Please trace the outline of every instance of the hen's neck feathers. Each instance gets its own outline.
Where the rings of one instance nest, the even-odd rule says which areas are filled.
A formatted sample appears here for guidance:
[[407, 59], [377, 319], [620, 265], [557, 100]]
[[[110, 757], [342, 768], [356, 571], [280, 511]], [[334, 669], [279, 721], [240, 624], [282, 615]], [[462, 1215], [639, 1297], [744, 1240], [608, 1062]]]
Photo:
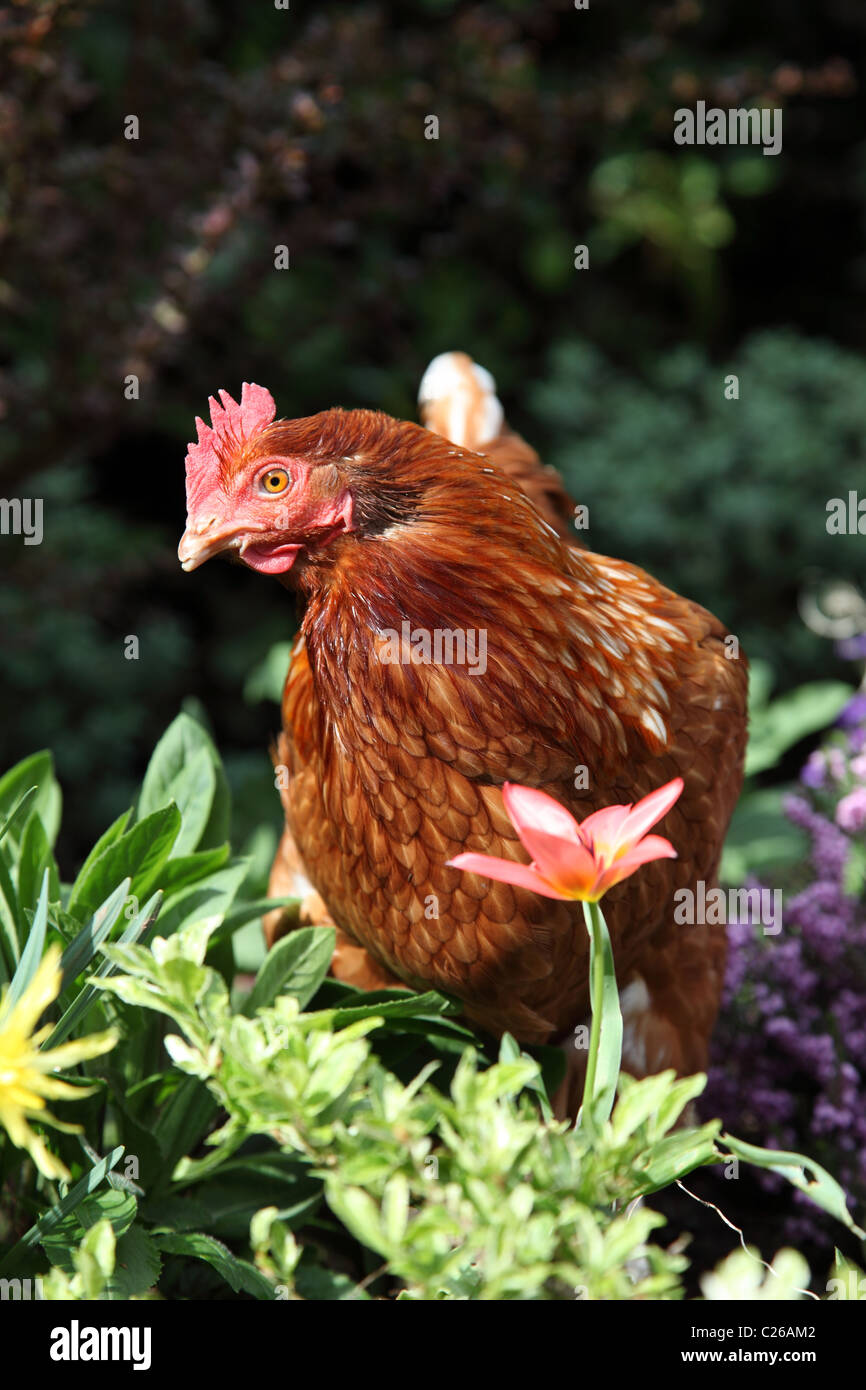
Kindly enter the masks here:
[[[305, 567], [298, 579], [307, 597], [303, 631], [318, 699], [330, 725], [356, 716], [360, 687], [385, 718], [407, 719], [407, 696], [420, 703], [433, 698], [452, 700], [457, 718], [481, 722], [493, 706], [517, 726], [531, 718], [554, 744], [616, 757], [628, 751], [658, 752], [667, 743], [671, 692], [689, 666], [696, 636], [688, 604], [633, 567], [569, 547], [538, 514], [527, 497], [498, 469], [415, 426], [387, 422], [394, 428], [380, 437], [380, 450], [360, 445], [356, 463], [346, 449], [342, 460], [360, 519], [375, 518], [373, 527], [334, 541], [321, 561]], [[466, 667], [382, 663], [382, 644], [406, 622], [412, 630], [485, 633], [486, 671], [473, 677]]]

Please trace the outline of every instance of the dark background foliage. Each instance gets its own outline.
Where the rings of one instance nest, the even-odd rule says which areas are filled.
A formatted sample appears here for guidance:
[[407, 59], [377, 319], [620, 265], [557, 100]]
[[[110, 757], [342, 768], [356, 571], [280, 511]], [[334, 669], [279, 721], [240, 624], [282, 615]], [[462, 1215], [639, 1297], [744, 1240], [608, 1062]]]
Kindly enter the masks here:
[[[184, 577], [174, 555], [183, 522], [183, 453], [209, 393], [254, 379], [270, 387], [283, 415], [308, 414], [334, 404], [371, 405], [411, 417], [419, 375], [432, 354], [458, 346], [494, 371], [513, 422], [561, 468], [591, 517], [590, 544], [634, 560], [717, 611], [752, 651], [772, 659], [781, 687], [842, 668], [796, 616], [797, 593], [814, 570], [857, 578], [859, 539], [826, 536], [825, 501], [859, 485], [866, 414], [862, 237], [866, 191], [864, 100], [848, 57], [863, 46], [866, 14], [856, 1], [627, 4], [576, 11], [565, 1], [320, 5], [89, 4], [31, 0], [0, 11], [0, 140], [6, 177], [0, 207], [0, 483], [4, 496], [45, 498], [45, 540], [37, 548], [0, 536], [2, 660], [0, 766], [50, 743], [72, 808], [60, 851], [66, 873], [128, 799], [157, 736], [188, 696], [205, 707], [236, 789], [240, 837], [278, 814], [264, 749], [277, 720], [272, 704], [243, 697], [246, 677], [295, 622], [286, 593], [249, 572], [218, 566]], [[679, 149], [672, 141], [673, 110], [701, 98], [721, 106], [767, 103], [784, 107], [784, 151], [775, 159], [745, 148]], [[573, 246], [590, 245], [590, 270], [574, 270]], [[723, 399], [727, 373], [740, 374], [740, 401]], [[274, 246], [290, 247], [291, 270], [274, 270]], [[439, 116], [439, 141], [423, 138], [426, 115]], [[140, 660], [124, 659], [124, 638], [139, 636]], [[140, 378], [140, 399], [124, 398], [127, 375]], [[139, 140], [123, 138], [128, 115], [139, 117]]]

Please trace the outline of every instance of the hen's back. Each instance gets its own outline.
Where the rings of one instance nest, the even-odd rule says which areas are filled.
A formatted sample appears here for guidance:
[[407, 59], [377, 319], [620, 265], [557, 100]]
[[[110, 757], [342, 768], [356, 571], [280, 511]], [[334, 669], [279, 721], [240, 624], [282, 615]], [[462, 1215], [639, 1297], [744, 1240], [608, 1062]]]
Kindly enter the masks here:
[[555, 469], [542, 463], [538, 454], [523, 438], [508, 427], [492, 374], [464, 352], [446, 352], [431, 360], [421, 380], [418, 398], [421, 421], [427, 428], [458, 445], [486, 456], [514, 480], [558, 534], [575, 545], [579, 543], [573, 527], [574, 505]]

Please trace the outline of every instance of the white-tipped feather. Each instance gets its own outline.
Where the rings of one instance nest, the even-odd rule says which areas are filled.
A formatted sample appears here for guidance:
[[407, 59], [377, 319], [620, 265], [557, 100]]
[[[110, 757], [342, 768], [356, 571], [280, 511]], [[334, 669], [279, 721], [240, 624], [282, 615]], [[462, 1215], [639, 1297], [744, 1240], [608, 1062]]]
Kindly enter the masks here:
[[422, 418], [427, 428], [466, 448], [479, 449], [499, 436], [504, 422], [504, 410], [496, 395], [496, 383], [491, 373], [462, 352], [447, 352], [438, 355], [430, 362], [421, 380], [418, 397]]

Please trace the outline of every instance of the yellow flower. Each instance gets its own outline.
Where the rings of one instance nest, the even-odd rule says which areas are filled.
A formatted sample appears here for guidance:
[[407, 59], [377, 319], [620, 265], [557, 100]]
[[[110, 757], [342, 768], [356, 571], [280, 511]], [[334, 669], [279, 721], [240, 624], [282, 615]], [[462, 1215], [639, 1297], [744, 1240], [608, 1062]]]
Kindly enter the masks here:
[[0, 1122], [15, 1145], [28, 1151], [41, 1172], [48, 1178], [69, 1180], [69, 1171], [57, 1156], [51, 1153], [45, 1142], [29, 1125], [29, 1119], [52, 1125], [66, 1132], [79, 1132], [81, 1127], [60, 1122], [46, 1110], [46, 1099], [76, 1099], [92, 1093], [95, 1088], [74, 1086], [51, 1075], [55, 1071], [109, 1051], [117, 1041], [117, 1033], [111, 1030], [67, 1043], [43, 1052], [39, 1047], [54, 1029], [51, 1023], [34, 1033], [35, 1026], [44, 1011], [60, 992], [62, 975], [59, 965], [62, 950], [55, 945], [50, 947], [41, 961], [30, 984], [15, 1004], [10, 1005], [7, 992], [0, 1003]]

